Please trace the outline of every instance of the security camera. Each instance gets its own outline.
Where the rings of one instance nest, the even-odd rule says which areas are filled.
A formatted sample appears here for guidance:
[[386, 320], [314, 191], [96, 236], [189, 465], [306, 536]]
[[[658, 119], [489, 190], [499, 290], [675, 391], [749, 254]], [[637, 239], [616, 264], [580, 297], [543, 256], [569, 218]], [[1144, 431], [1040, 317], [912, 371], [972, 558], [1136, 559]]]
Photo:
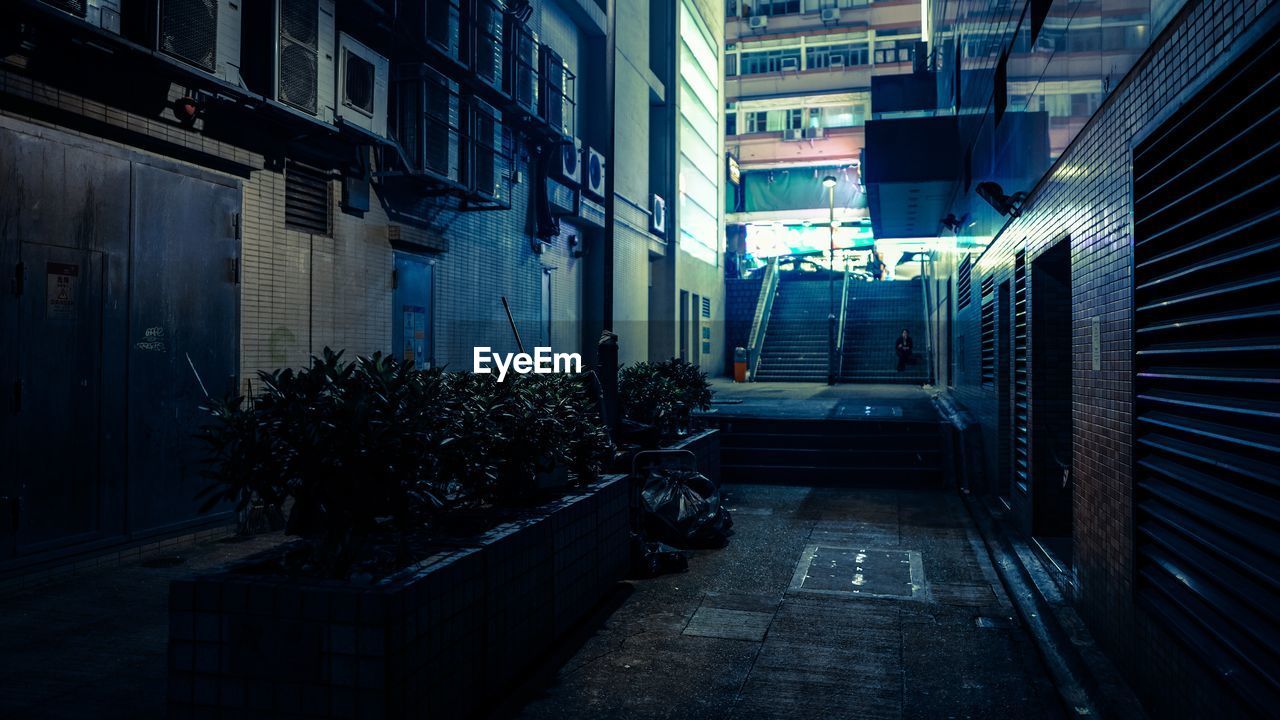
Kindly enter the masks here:
[[1007, 215], [1015, 218], [1020, 216], [1022, 205], [1026, 197], [1026, 192], [1017, 192], [1012, 195], [1006, 195], [999, 184], [991, 181], [986, 181], [979, 184], [976, 189], [978, 195], [1002, 215]]

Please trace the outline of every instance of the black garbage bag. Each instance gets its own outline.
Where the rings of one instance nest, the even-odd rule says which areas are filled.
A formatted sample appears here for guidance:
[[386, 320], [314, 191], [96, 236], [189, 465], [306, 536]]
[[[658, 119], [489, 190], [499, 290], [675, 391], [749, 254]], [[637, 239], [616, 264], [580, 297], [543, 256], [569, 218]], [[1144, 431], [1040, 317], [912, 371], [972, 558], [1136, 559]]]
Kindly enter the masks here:
[[726, 544], [732, 523], [731, 514], [722, 506], [719, 488], [711, 481], [699, 473], [689, 470], [657, 469], [650, 473], [641, 491], [641, 508], [643, 516], [643, 525], [646, 535], [679, 547], [721, 547]]
[[633, 532], [631, 536], [631, 578], [650, 578], [664, 574], [685, 572], [688, 567], [688, 559], [685, 553], [661, 542], [647, 541], [642, 535]]

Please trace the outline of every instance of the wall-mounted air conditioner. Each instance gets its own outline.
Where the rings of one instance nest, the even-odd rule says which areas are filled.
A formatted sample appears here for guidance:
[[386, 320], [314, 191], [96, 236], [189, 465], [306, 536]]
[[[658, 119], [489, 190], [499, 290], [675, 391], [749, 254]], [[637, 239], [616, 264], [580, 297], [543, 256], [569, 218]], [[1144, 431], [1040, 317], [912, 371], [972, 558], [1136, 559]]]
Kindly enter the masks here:
[[779, 65], [781, 71], [799, 71], [799, 59], [792, 57], [781, 58]]
[[798, 141], [804, 138], [803, 130], [799, 128], [795, 128], [793, 129], [785, 129], [782, 133], [782, 141]]
[[768, 28], [768, 16], [753, 16], [748, 19], [748, 24], [751, 29], [762, 30]]
[[842, 55], [830, 55], [828, 58], [828, 64], [830, 68], [843, 68], [845, 65], [845, 57]]
[[506, 21], [505, 40], [508, 45], [507, 66], [504, 70], [504, 90], [519, 110], [530, 115], [537, 115], [539, 108], [539, 45], [537, 36], [526, 24], [509, 15]]
[[422, 0], [406, 4], [405, 13], [422, 12], [422, 17], [413, 17], [416, 27], [422, 28], [423, 38], [427, 44], [433, 47], [452, 61], [463, 64], [468, 63], [462, 52], [461, 33], [461, 4], [459, 0]]
[[541, 67], [540, 116], [554, 131], [567, 136], [574, 135], [574, 106], [573, 97], [575, 77], [565, 63], [564, 59], [549, 46], [543, 45], [540, 52]]
[[338, 42], [337, 105], [335, 111], [339, 119], [381, 136], [387, 136], [387, 112], [389, 73], [389, 60], [346, 34], [340, 32]]
[[503, 78], [504, 34], [505, 3], [500, 0], [473, 0], [469, 3], [471, 10], [471, 25], [468, 37], [470, 42], [470, 66], [476, 77], [496, 90], [503, 91], [504, 82]]
[[581, 141], [576, 138], [572, 138], [558, 144], [558, 157], [554, 159], [551, 175], [557, 180], [572, 187], [577, 187], [581, 184], [582, 154]]
[[462, 133], [463, 112], [458, 85], [430, 67], [421, 64], [398, 66], [392, 100], [394, 111], [392, 136], [398, 143], [413, 172], [451, 183], [461, 183], [463, 154]]
[[832, 23], [839, 22], [840, 18], [840, 8], [826, 8], [821, 10], [821, 21], [825, 23]]
[[650, 232], [661, 237], [666, 237], [666, 219], [665, 200], [657, 194], [652, 194], [651, 201]]
[[[266, 0], [256, 3], [245, 3], [245, 37], [242, 73], [251, 89], [280, 104], [327, 122], [333, 122], [335, 107], [335, 0]], [[199, 6], [201, 0], [182, 0]]]
[[803, 128], [803, 139], [822, 139], [825, 135], [824, 128], [820, 127]]
[[121, 18], [120, 12], [121, 0], [74, 0], [43, 0], [43, 2], [103, 30], [119, 34], [121, 30], [120, 22]]
[[585, 147], [583, 151], [583, 166], [582, 170], [584, 174], [582, 188], [583, 192], [589, 197], [599, 200], [604, 200], [605, 184], [605, 158], [601, 153], [593, 148]]
[[[241, 84], [242, 50], [242, 15], [240, 2], [231, 0], [155, 0], [151, 15], [127, 13], [125, 20], [129, 27], [145, 35], [160, 53], [181, 61], [227, 82]], [[134, 23], [146, 24], [145, 32]]]
[[477, 98], [471, 98], [468, 103], [469, 126], [467, 160], [465, 171], [468, 189], [481, 201], [505, 203], [506, 199], [505, 185], [509, 162], [503, 137], [504, 127], [501, 113], [491, 105]]

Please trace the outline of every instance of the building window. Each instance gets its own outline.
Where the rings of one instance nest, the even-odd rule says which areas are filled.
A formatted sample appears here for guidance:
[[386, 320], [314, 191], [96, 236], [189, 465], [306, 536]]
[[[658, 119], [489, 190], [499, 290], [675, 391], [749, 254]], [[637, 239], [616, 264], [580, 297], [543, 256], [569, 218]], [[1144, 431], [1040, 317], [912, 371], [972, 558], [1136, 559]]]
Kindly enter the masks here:
[[727, 54], [725, 58], [725, 73], [726, 77], [731, 77], [737, 74], [737, 62], [738, 58], [737, 54]]
[[784, 70], [799, 70], [801, 56], [799, 47], [786, 49], [749, 52], [742, 52], [740, 74], [745, 75], [762, 74], [780, 72]]
[[876, 41], [874, 61], [877, 64], [904, 62], [912, 62], [916, 40], [891, 40], [889, 41]]
[[311, 234], [330, 235], [329, 198], [329, 179], [326, 173], [290, 161], [285, 168], [285, 228]]
[[800, 12], [801, 5], [799, 0], [756, 0], [750, 14], [755, 15], [774, 16], [788, 14], [796, 14]]
[[834, 106], [822, 108], [822, 126], [827, 128], [858, 127], [865, 125], [867, 115], [866, 104], [856, 103], [849, 105]]
[[856, 66], [868, 64], [868, 49], [865, 43], [847, 43], [823, 46], [811, 47], [806, 48], [806, 69], [818, 69], [835, 67]]
[[727, 136], [737, 135], [737, 114], [734, 112], [728, 112], [725, 117], [726, 133]]

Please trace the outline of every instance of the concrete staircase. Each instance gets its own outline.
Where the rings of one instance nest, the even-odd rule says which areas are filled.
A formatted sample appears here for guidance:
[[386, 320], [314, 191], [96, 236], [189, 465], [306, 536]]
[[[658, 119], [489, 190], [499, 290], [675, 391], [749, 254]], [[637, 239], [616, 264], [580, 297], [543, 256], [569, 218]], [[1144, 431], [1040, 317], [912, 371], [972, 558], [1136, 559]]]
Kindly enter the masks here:
[[[766, 331], [760, 362], [754, 379], [759, 381], [827, 382], [829, 333], [828, 326], [829, 302], [827, 281], [785, 280], [780, 282]], [[838, 282], [835, 287], [838, 294], [840, 286]]]
[[771, 483], [868, 487], [939, 487], [943, 481], [943, 437], [941, 425], [938, 421], [898, 420], [721, 418], [721, 474], [723, 483]]
[[[923, 284], [920, 280], [885, 282], [850, 282], [846, 317], [844, 351], [840, 382], [924, 384], [929, 380], [928, 344], [923, 316]], [[914, 359], [902, 373], [897, 372], [896, 339], [904, 328], [908, 329], [914, 341]]]

